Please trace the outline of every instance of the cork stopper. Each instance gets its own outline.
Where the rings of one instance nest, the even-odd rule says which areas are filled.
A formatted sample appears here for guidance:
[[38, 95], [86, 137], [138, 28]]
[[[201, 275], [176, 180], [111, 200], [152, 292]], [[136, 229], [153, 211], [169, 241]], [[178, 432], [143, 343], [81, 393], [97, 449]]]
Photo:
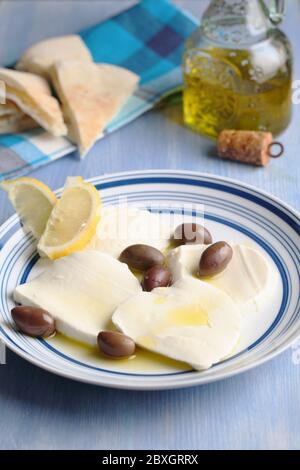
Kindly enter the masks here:
[[[218, 147], [218, 154], [220, 158], [241, 162], [258, 166], [266, 166], [269, 162], [271, 158], [275, 158], [281, 156], [284, 149], [282, 144], [278, 142], [274, 142], [272, 134], [269, 132], [238, 130], [223, 130], [218, 137], [217, 149]], [[279, 150], [276, 154], [271, 152], [274, 146], [278, 146]]]

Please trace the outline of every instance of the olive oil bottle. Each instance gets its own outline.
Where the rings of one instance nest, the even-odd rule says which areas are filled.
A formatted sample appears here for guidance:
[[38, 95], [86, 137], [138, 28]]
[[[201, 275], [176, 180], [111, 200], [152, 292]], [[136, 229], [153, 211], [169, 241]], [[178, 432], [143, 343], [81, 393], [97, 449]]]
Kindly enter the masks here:
[[284, 34], [273, 25], [282, 19], [283, 2], [275, 2], [280, 11], [273, 9], [271, 14], [267, 16], [266, 9], [260, 0], [213, 0], [204, 16], [201, 25], [187, 41], [184, 56], [184, 75], [183, 110], [185, 123], [199, 133], [215, 138], [224, 128], [269, 131], [276, 135], [288, 126], [291, 115], [292, 55], [290, 43]]

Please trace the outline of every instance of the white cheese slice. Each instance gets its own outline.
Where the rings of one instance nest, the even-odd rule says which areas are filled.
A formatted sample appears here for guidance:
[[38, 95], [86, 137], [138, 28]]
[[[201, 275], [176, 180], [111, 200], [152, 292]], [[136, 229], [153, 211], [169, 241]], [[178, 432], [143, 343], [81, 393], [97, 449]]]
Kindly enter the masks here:
[[16, 287], [14, 294], [15, 301], [27, 306], [34, 306], [42, 308], [50, 312], [55, 319], [57, 330], [67, 336], [88, 344], [95, 345], [98, 333], [104, 329], [111, 328], [111, 315], [118, 305], [141, 290], [139, 282], [130, 271], [126, 265], [107, 255], [96, 251], [91, 250], [76, 253], [56, 260], [41, 274], [33, 280]]
[[105, 252], [114, 257], [118, 258], [122, 251], [129, 246], [135, 244], [146, 244], [154, 247], [160, 250], [164, 250], [168, 246], [170, 238], [170, 225], [165, 221], [163, 216], [155, 213], [121, 204], [117, 206], [110, 206], [102, 208], [101, 217], [97, 231], [97, 235], [94, 239], [91, 246], [100, 251]]
[[222, 291], [210, 285], [190, 277], [178, 281], [172, 286], [168, 288], [158, 288], [150, 292], [140, 292], [119, 306], [113, 314], [112, 320], [116, 327], [124, 333], [134, 339], [139, 346], [189, 364], [196, 369], [205, 369], [220, 361], [232, 352], [240, 336], [240, 315], [234, 302]]
[[[231, 244], [233, 251], [233, 256], [229, 264], [223, 272], [215, 276], [201, 280], [222, 290], [226, 293], [241, 307], [248, 310], [254, 309], [256, 310], [264, 304], [264, 299], [269, 299], [272, 294], [278, 285], [279, 279], [277, 271], [263, 253], [251, 246], [244, 244]], [[205, 245], [185, 245], [177, 248], [169, 253], [167, 261], [172, 273], [173, 281], [192, 276], [197, 278], [198, 267], [202, 252], [209, 246]]]

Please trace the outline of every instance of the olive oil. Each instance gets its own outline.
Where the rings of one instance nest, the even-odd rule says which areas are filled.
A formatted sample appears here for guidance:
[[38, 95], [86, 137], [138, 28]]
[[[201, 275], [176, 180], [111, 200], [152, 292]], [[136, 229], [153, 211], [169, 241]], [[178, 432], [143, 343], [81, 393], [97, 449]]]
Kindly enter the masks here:
[[292, 61], [292, 53], [291, 46], [286, 36], [279, 29], [275, 29], [259, 1], [239, 0], [233, 3], [228, 0], [213, 0], [202, 18], [202, 24], [191, 36], [186, 43], [183, 64], [184, 79], [183, 100], [183, 111], [185, 123], [194, 130], [207, 136], [214, 138], [224, 129], [235, 129], [269, 131], [275, 135], [283, 131], [288, 125], [291, 117]]
[[277, 71], [272, 77], [266, 80], [260, 80], [260, 69], [254, 69], [248, 51], [234, 50], [212, 50], [209, 55], [199, 51], [193, 53], [186, 61], [184, 96], [184, 115], [185, 123], [196, 131], [211, 137], [216, 137], [220, 131], [226, 128], [251, 130], [270, 131], [276, 135], [286, 128], [289, 124], [291, 111], [291, 70], [286, 66]]
[[84, 344], [58, 333], [46, 341], [54, 348], [67, 356], [97, 368], [110, 371], [131, 373], [135, 374], [152, 373], [150, 374], [171, 373], [181, 371], [191, 370], [190, 366], [182, 362], [171, 359], [141, 348], [137, 347], [135, 354], [131, 358], [120, 359], [110, 358], [104, 355], [95, 347]]

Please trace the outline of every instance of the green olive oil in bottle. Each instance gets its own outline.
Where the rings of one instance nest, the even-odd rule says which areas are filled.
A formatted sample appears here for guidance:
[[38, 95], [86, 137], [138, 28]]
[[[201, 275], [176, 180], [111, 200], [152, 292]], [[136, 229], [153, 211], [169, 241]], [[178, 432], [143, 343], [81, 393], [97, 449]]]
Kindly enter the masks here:
[[214, 138], [225, 128], [267, 131], [278, 134], [288, 126], [291, 117], [292, 57], [291, 47], [287, 38], [275, 25], [279, 23], [283, 16], [284, 1], [273, 2], [273, 9], [269, 12], [261, 0], [212, 0], [203, 17], [201, 25], [187, 41], [184, 56], [184, 82], [183, 101], [184, 121], [189, 127], [202, 134]]

